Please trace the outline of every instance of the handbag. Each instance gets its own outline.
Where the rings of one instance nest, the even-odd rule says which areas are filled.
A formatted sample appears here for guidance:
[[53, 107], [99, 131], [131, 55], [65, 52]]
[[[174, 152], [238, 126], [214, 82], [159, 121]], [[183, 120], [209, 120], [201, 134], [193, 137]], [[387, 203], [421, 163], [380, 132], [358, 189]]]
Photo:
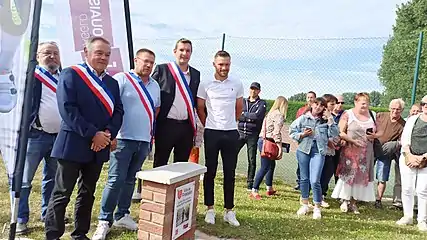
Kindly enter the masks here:
[[[373, 142], [374, 157], [376, 158], [380, 158], [384, 156], [385, 156], [385, 154], [383, 150], [381, 142], [380, 143], [379, 139], [375, 138]], [[376, 121], [373, 115], [372, 111], [369, 110], [369, 113], [371, 117], [372, 118], [375, 125], [376, 125]]]
[[272, 160], [278, 160], [279, 150], [279, 149], [274, 140], [275, 139], [268, 138], [266, 137], [266, 133], [267, 129], [266, 128], [266, 123], [267, 119], [265, 119], [264, 122], [264, 132], [262, 149], [261, 153], [261, 157], [266, 158]]

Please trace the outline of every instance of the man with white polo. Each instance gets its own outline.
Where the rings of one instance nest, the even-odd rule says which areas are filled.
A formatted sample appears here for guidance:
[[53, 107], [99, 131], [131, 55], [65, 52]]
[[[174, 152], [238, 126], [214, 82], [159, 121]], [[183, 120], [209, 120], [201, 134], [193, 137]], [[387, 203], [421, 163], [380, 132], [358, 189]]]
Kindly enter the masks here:
[[[214, 197], [214, 180], [216, 175], [218, 163], [218, 156], [220, 152], [223, 163], [223, 170], [224, 178], [223, 182], [224, 200], [224, 209], [225, 207], [224, 221], [233, 226], [240, 226], [233, 210], [234, 206], [235, 172], [238, 155], [239, 134], [237, 130], [237, 122], [242, 112], [243, 104], [243, 86], [240, 80], [228, 76], [231, 62], [229, 53], [225, 51], [218, 51], [215, 55], [213, 65], [215, 69], [215, 73], [213, 77], [200, 84], [197, 95], [198, 99], [198, 115], [205, 128], [204, 136], [205, 164], [207, 171], [204, 176], [203, 182], [204, 188], [204, 202], [207, 207], [207, 212], [204, 221], [210, 224], [215, 224]], [[205, 111], [205, 106], [207, 109], [207, 117]]]

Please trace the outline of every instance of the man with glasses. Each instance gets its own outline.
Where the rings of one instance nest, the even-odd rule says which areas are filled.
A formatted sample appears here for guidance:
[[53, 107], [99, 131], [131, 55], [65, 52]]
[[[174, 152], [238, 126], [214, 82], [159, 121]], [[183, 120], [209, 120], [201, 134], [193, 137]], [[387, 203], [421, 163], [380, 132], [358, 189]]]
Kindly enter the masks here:
[[[378, 157], [376, 163], [376, 178], [378, 181], [377, 197], [375, 205], [376, 208], [382, 208], [382, 204], [381, 201], [386, 188], [386, 183], [389, 179], [389, 177], [391, 162], [394, 159], [397, 163], [401, 146], [399, 141], [406, 121], [402, 118], [401, 114], [404, 108], [405, 102], [401, 99], [393, 99], [389, 105], [389, 112], [382, 113], [378, 113], [376, 117], [376, 122], [377, 130], [379, 137], [378, 139], [382, 145], [384, 156]], [[396, 168], [399, 164], [394, 164]]]
[[23, 178], [21, 193], [18, 210], [18, 221], [16, 231], [17, 234], [23, 234], [27, 232], [27, 224], [29, 220], [29, 197], [32, 187], [31, 183], [34, 177], [40, 162], [44, 159], [43, 173], [41, 191], [42, 195], [41, 212], [41, 222], [45, 219], [48, 204], [54, 185], [55, 177], [57, 166], [57, 160], [50, 156], [57, 134], [60, 128], [61, 118], [59, 113], [56, 95], [56, 90], [59, 76], [60, 58], [59, 48], [55, 42], [45, 42], [38, 45], [37, 60], [40, 64], [36, 67], [35, 74], [35, 80], [32, 87], [33, 92], [32, 109], [30, 117], [30, 129]]
[[124, 110], [123, 124], [117, 136], [118, 140], [114, 140], [109, 166], [109, 170], [107, 182], [102, 196], [100, 213], [98, 218], [99, 222], [92, 240], [101, 240], [105, 239], [112, 226], [123, 228], [133, 231], [138, 230], [138, 224], [131, 218], [129, 209], [131, 204], [132, 194], [134, 190], [136, 173], [140, 170], [151, 149], [154, 136], [154, 124], [160, 105], [160, 88], [157, 82], [150, 77], [155, 61], [155, 54], [151, 50], [143, 48], [137, 51], [135, 60], [135, 69], [128, 72], [118, 73], [114, 77], [118, 82]]

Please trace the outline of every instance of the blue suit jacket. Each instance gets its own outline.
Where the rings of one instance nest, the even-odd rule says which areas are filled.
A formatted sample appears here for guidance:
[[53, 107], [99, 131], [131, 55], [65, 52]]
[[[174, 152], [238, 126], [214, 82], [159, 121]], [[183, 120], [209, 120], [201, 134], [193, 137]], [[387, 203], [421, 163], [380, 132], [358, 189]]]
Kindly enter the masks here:
[[57, 92], [57, 98], [59, 110], [62, 120], [61, 128], [56, 139], [52, 152], [52, 157], [76, 162], [85, 163], [94, 161], [101, 162], [109, 161], [110, 149], [110, 145], [98, 152], [91, 151], [92, 139], [98, 131], [110, 130], [111, 138], [115, 138], [121, 126], [124, 112], [121, 100], [117, 81], [108, 75], [104, 76], [102, 80], [110, 91], [114, 99], [114, 108], [113, 115], [110, 116], [101, 101], [97, 98], [86, 84], [72, 68], [66, 68], [60, 74]]

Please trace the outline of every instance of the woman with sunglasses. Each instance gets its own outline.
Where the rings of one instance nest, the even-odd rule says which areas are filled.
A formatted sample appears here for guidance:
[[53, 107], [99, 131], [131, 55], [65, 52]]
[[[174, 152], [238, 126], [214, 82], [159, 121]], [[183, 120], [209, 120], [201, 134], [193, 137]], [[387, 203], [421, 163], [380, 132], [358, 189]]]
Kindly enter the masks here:
[[313, 211], [313, 219], [321, 219], [321, 214], [322, 192], [320, 181], [324, 163], [329, 138], [332, 138], [338, 136], [338, 129], [337, 125], [334, 121], [330, 111], [327, 108], [327, 104], [324, 98], [316, 98], [310, 105], [306, 112], [294, 121], [290, 127], [290, 136], [298, 142], [297, 157], [301, 177], [300, 181], [301, 197], [302, 205], [297, 212], [297, 216], [306, 215], [309, 211], [309, 198], [310, 184], [313, 191], [314, 210]]
[[419, 231], [427, 232], [427, 167], [427, 95], [422, 98], [421, 106], [422, 108], [422, 113], [409, 117], [403, 130], [401, 141], [402, 146], [401, 155], [399, 160], [399, 164], [401, 176], [402, 188], [402, 200], [404, 216], [400, 220], [395, 223], [399, 225], [409, 225], [413, 223], [414, 195], [417, 194], [418, 200], [418, 211], [417, 224]]

